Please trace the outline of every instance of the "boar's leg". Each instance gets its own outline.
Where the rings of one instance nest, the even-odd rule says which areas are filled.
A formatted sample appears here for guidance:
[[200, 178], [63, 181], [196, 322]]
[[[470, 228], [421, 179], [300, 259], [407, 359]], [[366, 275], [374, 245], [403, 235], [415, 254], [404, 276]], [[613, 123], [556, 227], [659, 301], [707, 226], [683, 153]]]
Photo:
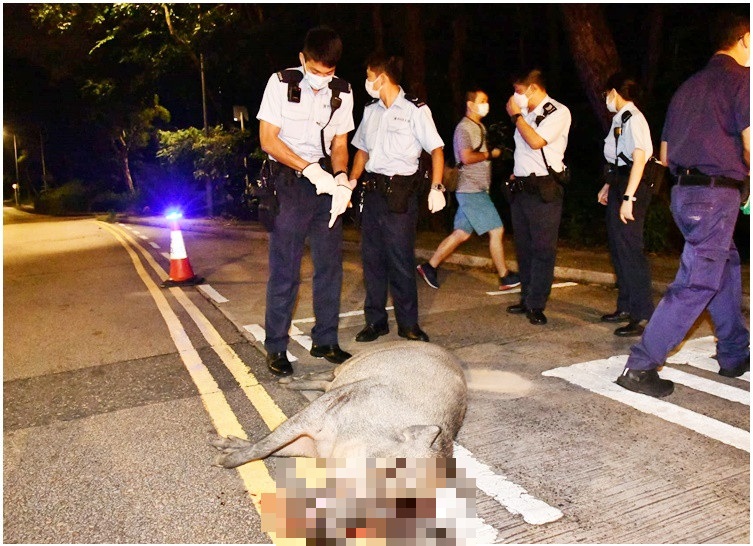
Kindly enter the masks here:
[[281, 424], [267, 436], [254, 444], [248, 441], [233, 437], [223, 438], [212, 441], [211, 445], [222, 451], [215, 464], [227, 468], [233, 468], [254, 460], [262, 459], [271, 455], [289, 457], [317, 457], [316, 441], [311, 433], [321, 428], [321, 407], [316, 404], [312, 404], [286, 421]]

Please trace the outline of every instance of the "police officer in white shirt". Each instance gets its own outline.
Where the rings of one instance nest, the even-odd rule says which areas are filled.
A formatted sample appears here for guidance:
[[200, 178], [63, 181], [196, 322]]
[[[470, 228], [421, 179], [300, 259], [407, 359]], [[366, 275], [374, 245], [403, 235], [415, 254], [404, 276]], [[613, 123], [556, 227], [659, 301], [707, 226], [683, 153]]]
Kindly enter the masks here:
[[428, 337], [418, 325], [418, 307], [415, 268], [415, 244], [418, 204], [417, 196], [422, 177], [418, 166], [422, 149], [432, 156], [432, 184], [427, 203], [432, 213], [445, 207], [444, 188], [441, 183], [444, 165], [443, 142], [436, 129], [429, 107], [417, 99], [406, 94], [399, 84], [402, 74], [402, 59], [375, 54], [367, 62], [365, 89], [373, 99], [365, 108], [363, 118], [351, 142], [357, 149], [351, 173], [351, 184], [360, 177], [364, 188], [362, 204], [362, 257], [366, 292], [365, 311], [366, 326], [355, 338], [361, 342], [372, 341], [388, 332], [386, 307], [388, 287], [392, 295], [399, 336], [412, 340], [429, 341]]
[[299, 55], [301, 66], [273, 74], [268, 81], [258, 114], [261, 147], [269, 156], [269, 181], [276, 191], [279, 208], [269, 240], [269, 270], [265, 319], [267, 366], [275, 375], [290, 375], [294, 371], [286, 355], [290, 325], [300, 283], [300, 267], [305, 248], [304, 243], [308, 237], [314, 267], [313, 306], [316, 323], [312, 331], [313, 344], [311, 354], [339, 364], [352, 356], [338, 347], [338, 331], [342, 277], [342, 221], [339, 216], [346, 209], [353, 189], [346, 175], [348, 160], [347, 134], [354, 128], [352, 113], [353, 101], [350, 85], [333, 75], [343, 50], [340, 37], [329, 27], [316, 27], [306, 34], [303, 50]]
[[640, 90], [636, 81], [620, 72], [610, 77], [605, 86], [604, 98], [607, 109], [614, 114], [611, 128], [604, 141], [604, 156], [609, 169], [605, 183], [598, 195], [598, 202], [607, 206], [606, 219], [610, 253], [617, 280], [618, 294], [616, 312], [601, 316], [603, 322], [628, 322], [614, 331], [617, 336], [640, 336], [644, 329], [641, 322], [649, 320], [654, 310], [649, 263], [644, 253], [643, 233], [645, 220], [651, 197], [650, 187], [641, 181], [646, 163], [652, 155], [653, 149], [649, 126], [644, 116], [633, 102]]
[[553, 280], [559, 227], [561, 218], [564, 192], [563, 186], [569, 175], [563, 162], [571, 123], [570, 111], [564, 105], [548, 96], [543, 75], [539, 70], [532, 70], [515, 79], [513, 85], [515, 93], [509, 99], [506, 108], [515, 127], [514, 173], [508, 186], [512, 192], [511, 212], [521, 284], [521, 302], [506, 309], [511, 314], [525, 314], [533, 325], [546, 324], [547, 319], [543, 312], [550, 293]]

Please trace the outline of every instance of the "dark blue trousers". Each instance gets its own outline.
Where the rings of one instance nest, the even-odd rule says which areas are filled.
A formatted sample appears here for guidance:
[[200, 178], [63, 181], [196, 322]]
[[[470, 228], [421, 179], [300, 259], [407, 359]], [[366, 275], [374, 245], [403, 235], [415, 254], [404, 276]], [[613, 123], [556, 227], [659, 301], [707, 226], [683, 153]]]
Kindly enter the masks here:
[[376, 190], [365, 193], [362, 215], [362, 228], [361, 247], [366, 297], [364, 307], [366, 323], [371, 324], [386, 324], [388, 316], [386, 310], [388, 287], [392, 297], [397, 322], [400, 327], [409, 328], [418, 324], [418, 310], [415, 262], [415, 245], [417, 221], [417, 196], [413, 195], [408, 211], [404, 213], [393, 213], [388, 210], [386, 197]]
[[290, 328], [300, 282], [301, 261], [305, 251], [305, 242], [308, 238], [314, 268], [313, 285], [313, 307], [316, 323], [311, 333], [314, 345], [329, 345], [338, 344], [338, 331], [342, 277], [342, 221], [340, 216], [332, 228], [327, 228], [330, 218], [331, 196], [327, 194], [317, 195], [314, 185], [306, 178], [296, 178], [292, 171], [284, 171], [275, 178], [280, 210], [269, 238], [269, 276], [267, 287], [265, 326], [266, 334], [265, 347], [268, 352], [284, 352], [287, 348]]
[[733, 234], [740, 206], [740, 191], [733, 188], [716, 188], [693, 186], [673, 186], [671, 208], [675, 222], [686, 240], [678, 273], [654, 312], [639, 343], [633, 346], [626, 367], [639, 370], [653, 369], [665, 362], [666, 357], [684, 338], [701, 313], [707, 308], [713, 321], [717, 341], [717, 357], [721, 368], [734, 368], [749, 357], [749, 333], [741, 311], [742, 289], [740, 258], [733, 240]]
[[544, 203], [538, 195], [524, 192], [516, 193], [511, 204], [511, 214], [521, 285], [521, 303], [530, 309], [545, 309], [554, 278], [554, 272], [558, 234], [564, 200], [560, 197], [549, 203]]
[[633, 204], [633, 215], [636, 220], [624, 224], [620, 219], [619, 213], [628, 180], [626, 175], [618, 175], [610, 184], [606, 215], [606, 221], [610, 253], [617, 280], [618, 291], [617, 310], [629, 312], [633, 320], [648, 320], [654, 311], [651, 284], [650, 266], [644, 252], [644, 227], [647, 211], [651, 198], [650, 188], [641, 182], [634, 196], [638, 199]]

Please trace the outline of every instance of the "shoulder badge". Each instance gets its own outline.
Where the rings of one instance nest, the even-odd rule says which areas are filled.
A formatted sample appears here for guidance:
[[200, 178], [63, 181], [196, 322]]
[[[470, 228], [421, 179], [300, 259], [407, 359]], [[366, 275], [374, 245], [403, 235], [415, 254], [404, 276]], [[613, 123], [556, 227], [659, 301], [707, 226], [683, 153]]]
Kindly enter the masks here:
[[289, 84], [296, 84], [300, 82], [303, 78], [303, 73], [296, 69], [292, 69], [292, 68], [277, 72], [277, 76], [281, 82]]
[[406, 94], [405, 95], [405, 99], [412, 103], [413, 104], [418, 108], [419, 108], [426, 105], [426, 103], [421, 101], [416, 97], [412, 95]]
[[331, 80], [328, 87], [334, 91], [337, 91], [347, 93], [351, 93], [351, 87], [349, 83], [345, 80], [336, 76], [334, 76], [332, 80]]
[[543, 113], [537, 116], [534, 123], [538, 126], [546, 117], [553, 113], [557, 109], [551, 102], [547, 102], [543, 108]]

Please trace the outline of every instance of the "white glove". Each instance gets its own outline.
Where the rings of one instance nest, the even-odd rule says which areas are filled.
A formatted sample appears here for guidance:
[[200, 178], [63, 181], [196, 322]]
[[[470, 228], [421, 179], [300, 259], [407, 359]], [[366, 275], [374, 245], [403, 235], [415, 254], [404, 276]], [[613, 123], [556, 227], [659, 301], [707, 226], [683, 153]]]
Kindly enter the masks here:
[[436, 189], [432, 189], [429, 193], [428, 200], [428, 207], [431, 212], [434, 213], [441, 211], [446, 205], [446, 200], [442, 191]]
[[332, 203], [330, 212], [331, 216], [329, 224], [329, 228], [332, 228], [338, 216], [342, 214], [347, 209], [352, 193], [351, 185], [348, 182], [347, 177], [343, 172], [335, 179], [338, 183], [332, 197]]
[[302, 174], [316, 187], [316, 191], [318, 195], [325, 193], [332, 195], [335, 191], [336, 183], [333, 176], [324, 170], [319, 163], [310, 163], [307, 167], [303, 169]]

